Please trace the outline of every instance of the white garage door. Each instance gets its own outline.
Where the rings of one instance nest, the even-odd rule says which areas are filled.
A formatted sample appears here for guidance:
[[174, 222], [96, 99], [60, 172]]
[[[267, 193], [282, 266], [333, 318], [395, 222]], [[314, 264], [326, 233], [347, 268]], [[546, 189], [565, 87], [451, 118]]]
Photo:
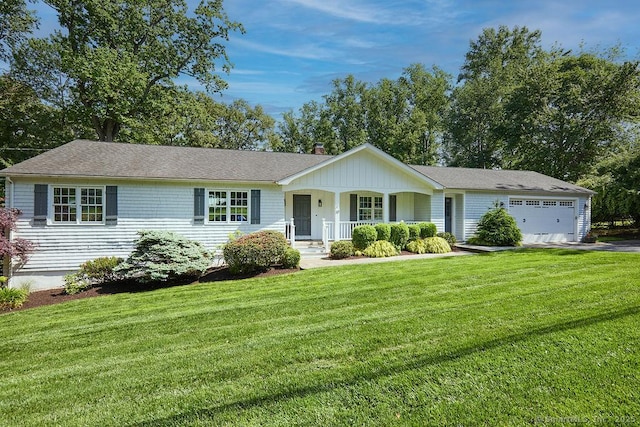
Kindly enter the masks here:
[[519, 198], [514, 198], [509, 200], [509, 212], [515, 219], [523, 235], [523, 243], [548, 242], [558, 242], [575, 241], [575, 201], [569, 200], [531, 199]]

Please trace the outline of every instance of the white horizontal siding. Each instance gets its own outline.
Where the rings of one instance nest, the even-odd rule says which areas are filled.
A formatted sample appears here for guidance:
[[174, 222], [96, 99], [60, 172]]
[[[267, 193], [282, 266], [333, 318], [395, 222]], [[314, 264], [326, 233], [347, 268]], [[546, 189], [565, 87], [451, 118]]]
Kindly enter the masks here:
[[464, 198], [465, 202], [464, 209], [465, 216], [464, 223], [464, 240], [468, 239], [474, 235], [476, 231], [478, 221], [483, 215], [494, 207], [496, 202], [502, 202], [504, 206], [508, 206], [508, 196], [494, 193], [472, 192], [467, 192]]
[[444, 193], [439, 190], [434, 192], [431, 198], [431, 211], [430, 215], [431, 221], [434, 225], [435, 224], [438, 232], [444, 232], [445, 228], [444, 213]]
[[[81, 263], [102, 256], [115, 256], [126, 257], [131, 251], [139, 230], [166, 230], [178, 233], [188, 238], [202, 242], [207, 249], [216, 250], [228, 240], [229, 235], [238, 230], [245, 233], [266, 229], [284, 231], [284, 217], [283, 194], [278, 186], [186, 185], [153, 183], [118, 185], [118, 225], [62, 225], [32, 226], [34, 195], [34, 184], [16, 182], [14, 186], [13, 205], [22, 211], [13, 236], [28, 239], [36, 244], [36, 250], [20, 271], [20, 275], [35, 275], [43, 272], [76, 270]], [[261, 224], [193, 224], [194, 187], [229, 189], [261, 189]]]

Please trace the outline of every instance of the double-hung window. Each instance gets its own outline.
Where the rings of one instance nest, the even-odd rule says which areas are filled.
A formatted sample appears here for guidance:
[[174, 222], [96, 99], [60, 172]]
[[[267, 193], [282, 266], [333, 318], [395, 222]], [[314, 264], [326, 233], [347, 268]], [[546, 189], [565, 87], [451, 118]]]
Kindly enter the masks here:
[[208, 191], [208, 218], [209, 222], [247, 222], [249, 217], [249, 202], [248, 191], [214, 190]]
[[102, 223], [104, 218], [103, 216], [104, 206], [104, 189], [100, 187], [95, 188], [91, 187], [53, 187], [53, 223]]
[[379, 196], [359, 196], [359, 202], [358, 217], [359, 221], [381, 221], [383, 218], [383, 214], [382, 203], [383, 198]]

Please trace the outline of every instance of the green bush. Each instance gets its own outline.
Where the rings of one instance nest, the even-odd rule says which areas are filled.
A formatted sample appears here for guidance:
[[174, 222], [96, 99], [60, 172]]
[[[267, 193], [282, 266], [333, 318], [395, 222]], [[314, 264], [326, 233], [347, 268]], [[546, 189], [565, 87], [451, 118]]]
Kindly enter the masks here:
[[350, 257], [354, 254], [354, 248], [352, 242], [345, 240], [340, 241], [336, 241], [331, 244], [330, 251], [330, 258], [335, 259], [342, 259]]
[[64, 290], [66, 294], [71, 295], [79, 293], [87, 290], [93, 287], [93, 283], [84, 275], [79, 272], [64, 275]]
[[377, 237], [377, 231], [374, 226], [370, 225], [360, 225], [355, 227], [352, 231], [352, 242], [355, 249], [359, 250], [363, 250], [376, 241]]
[[65, 293], [70, 294], [75, 294], [89, 289], [94, 286], [123, 279], [122, 274], [115, 273], [114, 270], [123, 260], [117, 257], [100, 257], [93, 260], [88, 261], [82, 264], [79, 271], [71, 274], [65, 275], [64, 280], [64, 285]]
[[428, 237], [430, 238], [420, 239], [410, 242], [407, 246], [407, 250], [411, 252], [419, 254], [432, 253], [446, 253], [451, 252], [451, 248], [447, 241], [440, 237]]
[[29, 294], [28, 290], [15, 288], [2, 287], [0, 290], [0, 309], [12, 309], [21, 307], [27, 300]]
[[448, 242], [450, 246], [454, 245], [457, 243], [457, 239], [456, 238], [452, 233], [448, 232], [442, 232], [437, 234], [437, 237], [440, 237], [444, 239]]
[[301, 258], [300, 251], [296, 249], [290, 247], [286, 249], [282, 259], [282, 267], [285, 268], [290, 269], [299, 267], [300, 260]]
[[430, 237], [423, 240], [425, 247], [426, 253], [436, 253], [438, 254], [451, 252], [452, 251], [450, 246], [446, 240], [440, 237]]
[[396, 247], [391, 243], [387, 241], [380, 240], [373, 243], [363, 251], [363, 254], [368, 257], [373, 257], [377, 258], [394, 256], [398, 254]]
[[391, 231], [391, 227], [390, 224], [384, 223], [379, 223], [374, 226], [376, 227], [375, 228], [377, 233], [377, 240], [388, 241], [390, 240]]
[[425, 238], [432, 237], [436, 236], [437, 230], [436, 225], [432, 223], [428, 222], [423, 222], [418, 224], [420, 228], [420, 237], [424, 239]]
[[478, 222], [476, 235], [469, 239], [469, 243], [474, 244], [492, 246], [518, 246], [523, 238], [515, 220], [504, 208], [497, 205], [497, 202], [495, 207], [483, 215]]
[[418, 224], [409, 224], [408, 227], [409, 233], [409, 237], [408, 241], [414, 241], [420, 238], [421, 230]]
[[244, 235], [228, 242], [223, 248], [223, 256], [232, 274], [243, 274], [264, 271], [277, 264], [281, 264], [286, 252], [289, 247], [285, 237], [282, 233], [276, 231], [266, 230]]
[[199, 278], [211, 264], [210, 256], [201, 243], [186, 238], [173, 232], [165, 231], [138, 231], [139, 238], [135, 241], [133, 253], [123, 262], [113, 269], [114, 273], [121, 275], [126, 279], [132, 279], [142, 283], [157, 281], [167, 281], [182, 278]]
[[405, 248], [409, 238], [409, 230], [408, 226], [403, 222], [395, 223], [391, 225], [390, 241], [396, 248], [399, 252]]

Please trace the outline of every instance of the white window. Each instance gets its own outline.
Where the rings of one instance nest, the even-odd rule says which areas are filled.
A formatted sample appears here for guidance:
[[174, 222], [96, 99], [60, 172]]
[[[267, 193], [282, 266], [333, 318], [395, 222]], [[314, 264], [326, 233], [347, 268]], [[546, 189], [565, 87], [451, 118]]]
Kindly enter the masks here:
[[208, 218], [209, 222], [247, 222], [249, 215], [249, 200], [247, 191], [215, 190], [208, 191]]
[[526, 200], [526, 206], [540, 206], [540, 201], [538, 200]]
[[383, 218], [382, 203], [383, 198], [376, 196], [373, 197], [369, 196], [359, 196], [359, 202], [358, 217], [359, 221], [382, 221]]
[[517, 200], [511, 199], [510, 202], [510, 206], [522, 206], [523, 202], [522, 200]]
[[104, 189], [99, 187], [95, 188], [75, 187], [53, 187], [53, 222], [58, 223], [103, 223], [104, 198]]
[[544, 200], [543, 202], [543, 206], [546, 207], [555, 207], [557, 203], [555, 202], [557, 201]]
[[572, 207], [574, 206], [574, 202], [572, 201], [560, 201], [559, 204], [560, 206], [565, 207]]

